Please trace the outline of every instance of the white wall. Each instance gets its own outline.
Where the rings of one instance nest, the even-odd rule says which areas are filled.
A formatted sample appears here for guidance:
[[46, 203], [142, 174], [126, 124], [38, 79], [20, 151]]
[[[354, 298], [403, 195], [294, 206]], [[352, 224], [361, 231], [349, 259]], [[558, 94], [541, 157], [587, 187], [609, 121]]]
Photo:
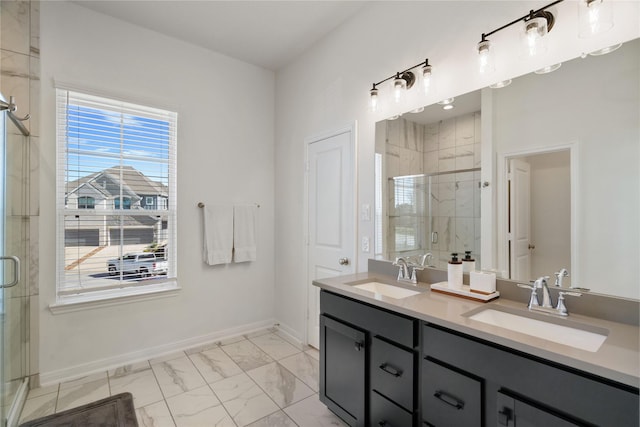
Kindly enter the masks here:
[[[545, 4], [539, 1], [427, 1], [423, 2], [371, 2], [356, 16], [338, 28], [289, 66], [278, 72], [276, 82], [276, 251], [276, 315], [282, 324], [304, 340], [307, 288], [305, 266], [300, 255], [305, 249], [303, 236], [304, 210], [304, 138], [354, 121], [358, 122], [358, 204], [374, 205], [374, 123], [393, 114], [481, 88], [493, 82], [520, 75], [617, 42], [638, 37], [638, 2], [616, 2], [614, 28], [600, 37], [582, 40], [577, 37], [577, 2], [569, 1], [556, 6], [558, 20], [552, 32], [548, 34], [549, 50], [545, 56], [531, 61], [519, 60], [514, 53], [519, 47], [519, 35], [517, 27], [502, 31], [493, 38], [500, 48], [496, 53], [497, 70], [493, 76], [481, 77], [478, 73], [475, 47], [481, 35]], [[401, 105], [376, 114], [367, 112], [368, 92], [372, 84], [426, 58], [434, 65], [433, 92], [428, 96], [420, 96], [416, 89]], [[373, 221], [357, 221], [358, 237], [373, 236]], [[366, 270], [370, 254], [359, 252], [358, 271]], [[483, 194], [491, 200], [493, 187], [489, 186]]]
[[[44, 383], [68, 377], [133, 357], [144, 359], [152, 353], [170, 350], [171, 344], [178, 346], [248, 328], [272, 324], [274, 315], [274, 177], [274, 73], [93, 12], [68, 2], [42, 2], [41, 20], [42, 122], [40, 254], [40, 371]], [[178, 281], [182, 288], [178, 296], [71, 313], [52, 315], [47, 306], [55, 301], [55, 127], [54, 79], [131, 100], [178, 111]], [[201, 211], [195, 205], [200, 201], [211, 204], [260, 203], [257, 262], [209, 268], [202, 263]]]

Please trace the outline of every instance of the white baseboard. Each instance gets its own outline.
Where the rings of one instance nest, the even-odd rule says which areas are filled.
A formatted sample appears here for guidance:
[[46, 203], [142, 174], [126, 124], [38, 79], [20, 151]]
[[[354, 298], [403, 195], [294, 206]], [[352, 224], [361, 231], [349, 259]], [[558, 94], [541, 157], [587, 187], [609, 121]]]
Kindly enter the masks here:
[[227, 339], [272, 327], [277, 323], [273, 318], [204, 335], [140, 350], [69, 367], [54, 371], [40, 373], [40, 382], [42, 387], [67, 381], [73, 380], [130, 364], [160, 357], [164, 355]]
[[278, 330], [276, 333], [285, 340], [303, 351], [307, 347], [307, 343], [299, 338], [295, 330], [287, 325], [279, 323], [275, 323]]

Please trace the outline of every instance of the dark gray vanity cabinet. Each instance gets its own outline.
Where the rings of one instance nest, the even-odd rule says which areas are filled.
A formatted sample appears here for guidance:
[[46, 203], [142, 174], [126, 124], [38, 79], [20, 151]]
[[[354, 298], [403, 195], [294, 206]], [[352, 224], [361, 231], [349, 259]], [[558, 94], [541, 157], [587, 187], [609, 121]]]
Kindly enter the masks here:
[[423, 420], [427, 425], [436, 426], [455, 426], [482, 427], [482, 384], [481, 380], [462, 372], [453, 369], [427, 357], [422, 360], [422, 376], [421, 411]]
[[418, 419], [418, 405], [417, 401], [419, 332], [417, 320], [323, 290], [320, 299], [321, 322], [320, 365], [320, 400], [351, 426], [412, 427]]
[[322, 380], [320, 386], [321, 399], [331, 410], [353, 426], [365, 426], [365, 414], [366, 352], [366, 333], [360, 330], [322, 315], [320, 319], [320, 340], [323, 351], [320, 368], [320, 376]]
[[[423, 324], [422, 376], [421, 380], [422, 402], [422, 417], [426, 424], [438, 427], [451, 425], [524, 427], [543, 426], [595, 426], [638, 427], [640, 398], [637, 389], [603, 379], [582, 371], [558, 364], [434, 325]], [[477, 413], [479, 403], [481, 412], [475, 422], [451, 423], [451, 417], [462, 417], [464, 412], [470, 409]], [[437, 408], [434, 392], [442, 390], [448, 403]], [[447, 411], [454, 415], [444, 418], [440, 416]]]
[[497, 401], [497, 414], [498, 412], [497, 426], [514, 427], [536, 427], [540, 426], [551, 427], [573, 427], [581, 425], [581, 424], [561, 418], [561, 417], [533, 405], [516, 397], [510, 396], [504, 392], [498, 392]]

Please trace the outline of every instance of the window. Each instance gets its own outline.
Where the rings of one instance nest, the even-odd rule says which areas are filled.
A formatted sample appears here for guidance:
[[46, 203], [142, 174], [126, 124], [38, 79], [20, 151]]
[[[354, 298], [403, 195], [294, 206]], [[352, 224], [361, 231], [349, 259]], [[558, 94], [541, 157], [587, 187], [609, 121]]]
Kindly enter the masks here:
[[[176, 139], [177, 113], [58, 88], [57, 93], [57, 126], [58, 172], [57, 180], [58, 252], [57, 304], [63, 304], [114, 298], [177, 288], [175, 244], [176, 240]], [[165, 201], [157, 206], [145, 206], [148, 199]]]
[[80, 196], [82, 197], [78, 197], [78, 209], [95, 209], [95, 198], [86, 196]]
[[154, 197], [147, 196], [145, 199], [145, 209], [153, 209], [155, 208], [154, 203]]
[[[131, 209], [131, 198], [127, 197], [123, 197], [121, 198], [119, 197], [114, 200], [114, 208], [117, 209]], [[122, 200], [122, 204], [121, 206], [120, 200]]]
[[421, 249], [424, 224], [423, 218], [425, 214], [425, 193], [424, 176], [418, 175], [413, 176], [393, 177], [393, 197], [394, 195], [392, 226], [394, 251], [398, 257], [401, 252], [413, 251]]

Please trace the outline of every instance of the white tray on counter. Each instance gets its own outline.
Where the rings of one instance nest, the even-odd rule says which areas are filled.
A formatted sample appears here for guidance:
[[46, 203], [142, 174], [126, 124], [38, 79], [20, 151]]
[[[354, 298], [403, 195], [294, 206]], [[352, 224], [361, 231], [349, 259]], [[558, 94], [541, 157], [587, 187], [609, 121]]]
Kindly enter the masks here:
[[430, 285], [432, 291], [446, 294], [459, 297], [473, 300], [483, 302], [488, 302], [499, 297], [500, 294], [498, 290], [489, 294], [474, 292], [471, 291], [469, 285], [463, 285], [462, 289], [457, 289], [449, 288], [448, 282], [438, 282]]

